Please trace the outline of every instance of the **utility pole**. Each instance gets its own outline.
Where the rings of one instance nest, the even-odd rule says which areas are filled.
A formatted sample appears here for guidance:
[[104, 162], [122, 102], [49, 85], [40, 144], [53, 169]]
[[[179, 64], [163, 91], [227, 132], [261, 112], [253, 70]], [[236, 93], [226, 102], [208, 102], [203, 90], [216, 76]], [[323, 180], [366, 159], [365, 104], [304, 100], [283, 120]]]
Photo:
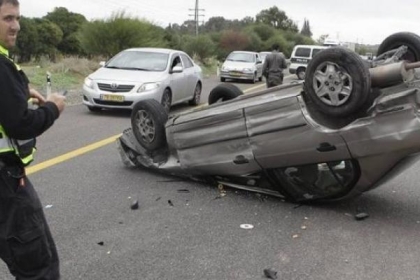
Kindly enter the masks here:
[[199, 0], [196, 0], [195, 3], [195, 8], [193, 9], [189, 9], [190, 11], [194, 11], [194, 14], [189, 14], [189, 16], [194, 16], [195, 28], [195, 35], [198, 36], [198, 33], [199, 21], [200, 23], [199, 18], [205, 15], [201, 14], [200, 15], [200, 11], [206, 11], [203, 9], [199, 9]]

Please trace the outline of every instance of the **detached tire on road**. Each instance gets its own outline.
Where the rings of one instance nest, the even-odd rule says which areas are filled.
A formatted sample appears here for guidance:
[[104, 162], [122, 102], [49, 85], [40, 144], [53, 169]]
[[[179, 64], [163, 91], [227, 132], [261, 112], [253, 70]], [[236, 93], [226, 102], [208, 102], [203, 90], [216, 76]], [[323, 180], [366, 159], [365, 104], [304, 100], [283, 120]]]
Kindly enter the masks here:
[[137, 140], [142, 147], [149, 151], [155, 151], [162, 148], [166, 146], [165, 124], [168, 118], [168, 116], [162, 104], [155, 100], [149, 99], [151, 100], [146, 100], [136, 103], [132, 111], [131, 116], [131, 123], [134, 134]]
[[377, 56], [378, 56], [386, 52], [391, 50], [396, 49], [403, 45], [407, 46], [408, 49], [401, 59], [406, 60], [410, 62], [420, 61], [420, 36], [414, 33], [406, 32], [399, 32], [391, 35], [386, 38], [380, 45], [378, 49]]
[[306, 72], [304, 89], [307, 96], [314, 104], [318, 110], [329, 116], [342, 117], [347, 117], [361, 109], [368, 99], [371, 88], [371, 82], [369, 70], [359, 55], [350, 50], [339, 47], [335, 47], [324, 50], [316, 55], [309, 63]]
[[240, 89], [236, 86], [232, 84], [226, 84], [220, 84], [211, 90], [208, 100], [209, 105], [219, 102], [221, 102], [233, 99], [243, 94], [242, 90]]

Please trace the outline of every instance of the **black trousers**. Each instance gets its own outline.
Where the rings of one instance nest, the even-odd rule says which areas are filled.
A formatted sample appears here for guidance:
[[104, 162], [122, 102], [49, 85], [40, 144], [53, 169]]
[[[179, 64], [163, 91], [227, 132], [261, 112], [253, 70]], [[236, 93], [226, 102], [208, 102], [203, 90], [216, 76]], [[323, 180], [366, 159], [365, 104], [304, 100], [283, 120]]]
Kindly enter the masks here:
[[266, 84], [267, 88], [269, 88], [280, 85], [283, 83], [284, 74], [282, 72], [278, 72], [276, 73], [269, 73], [267, 77], [266, 78]]
[[22, 174], [22, 168], [18, 166], [3, 166], [0, 171], [0, 257], [7, 265], [11, 273], [18, 280], [56, 280], [60, 279], [59, 268], [59, 261], [56, 247], [47, 224], [39, 198], [30, 181], [24, 176], [23, 181], [19, 178]]

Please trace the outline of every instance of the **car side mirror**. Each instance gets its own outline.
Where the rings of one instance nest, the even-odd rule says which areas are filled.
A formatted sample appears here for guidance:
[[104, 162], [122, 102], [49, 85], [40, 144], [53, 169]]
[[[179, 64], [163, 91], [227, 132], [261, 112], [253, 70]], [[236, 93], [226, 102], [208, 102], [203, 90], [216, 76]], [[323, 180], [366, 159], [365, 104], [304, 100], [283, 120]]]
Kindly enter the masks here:
[[256, 64], [261, 64], [262, 62], [262, 60], [257, 60]]
[[104, 61], [100, 61], [99, 63], [100, 67], [104, 67], [106, 62]]
[[179, 73], [183, 72], [183, 67], [181, 66], [175, 66], [174, 68], [173, 66], [171, 73]]

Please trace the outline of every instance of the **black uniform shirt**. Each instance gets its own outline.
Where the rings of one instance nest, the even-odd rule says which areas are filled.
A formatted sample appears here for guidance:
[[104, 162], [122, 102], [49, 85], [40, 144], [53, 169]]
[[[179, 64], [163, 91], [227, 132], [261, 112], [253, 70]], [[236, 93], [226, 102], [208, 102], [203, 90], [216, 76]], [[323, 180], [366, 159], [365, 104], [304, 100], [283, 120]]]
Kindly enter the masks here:
[[50, 127], [59, 116], [59, 111], [57, 106], [52, 102], [47, 102], [35, 110], [29, 109], [28, 106], [29, 91], [28, 84], [28, 79], [22, 71], [17, 69], [13, 62], [0, 53], [0, 123], [9, 137], [20, 140], [24, 140], [34, 138], [40, 135]]

